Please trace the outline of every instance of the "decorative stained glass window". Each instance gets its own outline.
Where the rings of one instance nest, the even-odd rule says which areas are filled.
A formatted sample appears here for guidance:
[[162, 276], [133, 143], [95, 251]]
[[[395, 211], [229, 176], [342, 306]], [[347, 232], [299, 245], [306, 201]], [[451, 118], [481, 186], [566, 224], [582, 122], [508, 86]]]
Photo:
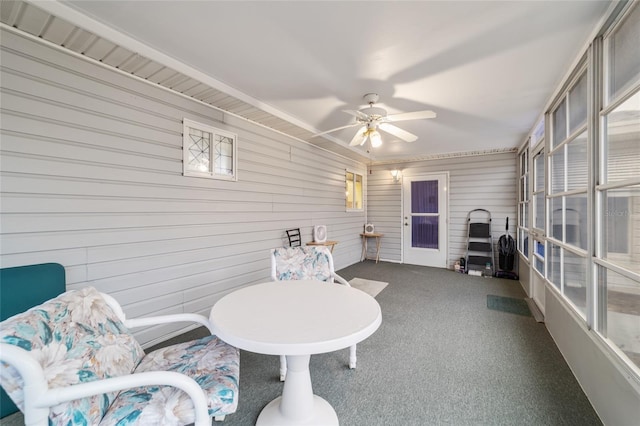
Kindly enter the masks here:
[[227, 180], [237, 180], [236, 164], [237, 138], [235, 134], [186, 119], [183, 119], [183, 175], [188, 176], [193, 176]]

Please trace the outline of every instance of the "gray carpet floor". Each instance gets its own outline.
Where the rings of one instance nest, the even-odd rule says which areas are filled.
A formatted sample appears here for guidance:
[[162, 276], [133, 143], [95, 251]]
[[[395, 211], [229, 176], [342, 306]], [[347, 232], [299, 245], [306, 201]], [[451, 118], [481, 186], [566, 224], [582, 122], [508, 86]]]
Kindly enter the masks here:
[[[357, 277], [388, 282], [388, 286], [376, 297], [381, 306], [383, 317], [382, 325], [372, 336], [358, 345], [358, 369], [348, 369], [348, 349], [326, 354], [312, 356], [310, 366], [314, 393], [326, 399], [335, 409], [342, 426], [409, 425], [596, 425], [602, 424], [554, 343], [543, 323], [538, 322], [531, 316], [517, 315], [487, 308], [487, 294], [524, 299], [526, 295], [517, 281], [469, 276], [446, 270], [382, 262], [364, 261], [337, 272], [347, 280]], [[279, 380], [279, 357], [241, 351], [239, 408], [219, 426], [254, 425], [262, 407], [281, 394], [283, 385]], [[201, 328], [172, 339], [159, 346], [207, 335]]]
[[[517, 281], [469, 276], [446, 270], [382, 262], [364, 261], [337, 272], [347, 280], [357, 277], [390, 283], [376, 298], [382, 307], [383, 321], [377, 332], [358, 345], [358, 369], [348, 369], [348, 349], [331, 353], [312, 356], [310, 366], [314, 393], [324, 398], [334, 407], [342, 426], [407, 425], [596, 425], [602, 424], [571, 372], [544, 325], [531, 317], [487, 309], [487, 294], [525, 299], [526, 295]], [[237, 412], [226, 417], [223, 426], [254, 425], [262, 407], [281, 394], [278, 357], [241, 351], [239, 408]], [[190, 335], [198, 335], [203, 330], [194, 330]]]

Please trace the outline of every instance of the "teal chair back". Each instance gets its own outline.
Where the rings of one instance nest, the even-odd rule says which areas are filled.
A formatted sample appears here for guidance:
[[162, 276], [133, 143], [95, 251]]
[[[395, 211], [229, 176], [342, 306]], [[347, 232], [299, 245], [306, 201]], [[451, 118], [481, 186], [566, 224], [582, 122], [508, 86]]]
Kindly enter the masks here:
[[[55, 263], [40, 264], [0, 269], [0, 321], [27, 310], [59, 295], [66, 291], [65, 272], [63, 265]], [[19, 410], [3, 389], [0, 389], [0, 419], [14, 413]]]

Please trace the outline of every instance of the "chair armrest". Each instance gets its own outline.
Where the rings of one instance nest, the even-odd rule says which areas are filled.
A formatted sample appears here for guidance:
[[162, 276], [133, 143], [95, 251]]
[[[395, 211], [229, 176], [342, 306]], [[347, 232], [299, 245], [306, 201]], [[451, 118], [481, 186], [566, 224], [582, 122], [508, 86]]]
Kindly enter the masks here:
[[213, 334], [212, 328], [208, 319], [204, 315], [189, 313], [165, 315], [161, 316], [127, 319], [119, 303], [111, 296], [105, 293], [100, 294], [126, 327], [130, 328], [178, 322], [195, 322], [203, 325]]
[[334, 280], [343, 285], [345, 285], [349, 287], [351, 287], [348, 281], [347, 281], [336, 273], [331, 274], [333, 275]]
[[181, 373], [164, 371], [159, 371], [138, 373], [69, 386], [49, 389], [41, 365], [31, 356], [29, 352], [19, 347], [9, 344], [0, 343], [0, 359], [14, 367], [20, 374], [24, 382], [24, 395], [25, 425], [48, 425], [49, 407], [65, 402], [90, 396], [142, 386], [165, 385], [176, 387], [186, 392], [193, 402], [194, 406], [196, 426], [209, 426], [211, 421], [208, 411], [207, 399], [204, 392], [195, 380]]
[[209, 320], [204, 315], [189, 313], [183, 314], [175, 314], [159, 316], [129, 319], [125, 319], [123, 322], [126, 327], [130, 328], [179, 322], [191, 322], [198, 323], [206, 327], [212, 335], [213, 333]]

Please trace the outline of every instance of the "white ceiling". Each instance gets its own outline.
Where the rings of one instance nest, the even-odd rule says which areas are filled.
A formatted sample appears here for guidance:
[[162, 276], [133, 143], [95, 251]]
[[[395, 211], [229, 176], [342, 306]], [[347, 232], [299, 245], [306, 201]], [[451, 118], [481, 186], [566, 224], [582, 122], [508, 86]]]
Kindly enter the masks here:
[[[65, 4], [207, 75], [217, 87], [314, 133], [351, 123], [354, 118], [341, 110], [364, 108], [362, 96], [372, 91], [380, 95], [380, 106], [393, 113], [430, 109], [438, 114], [437, 119], [401, 122], [398, 126], [419, 136], [414, 143], [397, 142], [391, 135], [383, 134], [383, 146], [372, 150], [368, 145], [353, 149], [377, 162], [421, 158], [441, 154], [514, 149], [522, 143], [611, 4], [607, 1], [510, 1], [375, 1], [72, 1]], [[344, 150], [356, 131], [357, 127], [330, 134], [328, 138]]]

